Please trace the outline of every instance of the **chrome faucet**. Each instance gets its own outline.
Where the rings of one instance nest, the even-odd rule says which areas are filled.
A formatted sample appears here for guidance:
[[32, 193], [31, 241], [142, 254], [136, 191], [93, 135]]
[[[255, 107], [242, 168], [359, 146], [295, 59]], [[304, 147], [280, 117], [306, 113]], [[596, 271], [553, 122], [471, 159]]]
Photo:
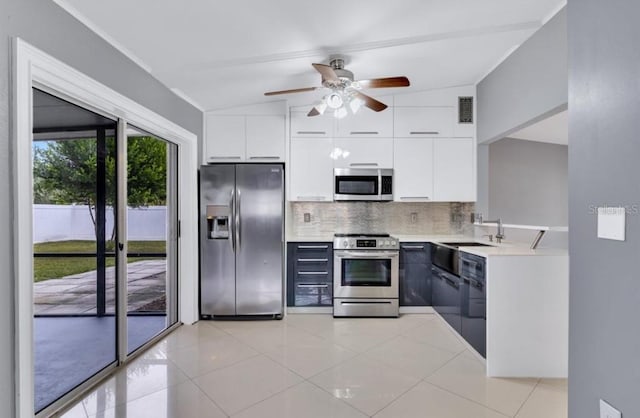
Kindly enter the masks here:
[[496, 219], [498, 220], [485, 220], [481, 223], [497, 223], [497, 232], [495, 236], [496, 242], [500, 244], [505, 237], [504, 233], [504, 229], [500, 218]]

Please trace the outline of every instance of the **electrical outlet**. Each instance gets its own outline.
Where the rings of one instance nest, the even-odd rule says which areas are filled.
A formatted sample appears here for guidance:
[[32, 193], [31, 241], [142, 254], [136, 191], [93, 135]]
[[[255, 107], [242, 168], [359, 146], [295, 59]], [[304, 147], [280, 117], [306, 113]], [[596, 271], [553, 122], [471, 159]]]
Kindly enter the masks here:
[[621, 412], [612, 407], [612, 406], [603, 400], [601, 398], [600, 403], [600, 418], [622, 418], [622, 416]]
[[412, 212], [410, 215], [410, 219], [412, 224], [413, 224], [417, 223], [418, 219], [418, 214], [416, 212]]
[[304, 216], [304, 222], [307, 223], [311, 222], [311, 214], [309, 213], [304, 213], [303, 218]]

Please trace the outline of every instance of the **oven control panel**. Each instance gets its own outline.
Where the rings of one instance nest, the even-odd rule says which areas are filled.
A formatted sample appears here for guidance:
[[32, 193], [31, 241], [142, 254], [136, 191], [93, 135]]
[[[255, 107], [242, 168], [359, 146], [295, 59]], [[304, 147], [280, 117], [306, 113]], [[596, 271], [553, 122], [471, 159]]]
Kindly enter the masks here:
[[364, 237], [360, 238], [344, 237], [336, 237], [334, 241], [334, 249], [372, 250], [399, 250], [399, 244], [398, 240], [392, 237], [378, 238], [368, 238]]

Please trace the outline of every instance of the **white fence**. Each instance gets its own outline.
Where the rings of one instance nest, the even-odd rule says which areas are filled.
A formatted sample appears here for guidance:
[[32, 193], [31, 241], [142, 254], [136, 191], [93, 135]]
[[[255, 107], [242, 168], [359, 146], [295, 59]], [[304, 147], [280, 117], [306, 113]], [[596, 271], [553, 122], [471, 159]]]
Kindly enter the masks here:
[[[54, 241], [73, 240], [95, 240], [94, 228], [88, 206], [84, 205], [43, 205], [37, 204], [32, 207], [34, 220], [33, 239], [35, 243]], [[128, 208], [128, 240], [166, 240], [166, 206], [151, 206], [138, 208]], [[107, 208], [106, 234], [108, 239], [111, 235], [114, 223], [113, 218], [113, 212], [112, 208]]]

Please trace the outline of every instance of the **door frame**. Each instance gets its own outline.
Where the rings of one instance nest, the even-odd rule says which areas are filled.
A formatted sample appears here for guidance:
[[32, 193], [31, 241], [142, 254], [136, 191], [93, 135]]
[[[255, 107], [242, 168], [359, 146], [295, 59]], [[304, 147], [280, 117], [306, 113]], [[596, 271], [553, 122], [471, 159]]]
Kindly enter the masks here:
[[42, 51], [19, 38], [13, 38], [12, 43], [12, 103], [14, 111], [12, 117], [13, 232], [15, 296], [15, 364], [16, 416], [34, 416], [33, 309], [33, 276], [32, 155], [33, 87], [52, 93], [61, 98], [102, 114], [125, 121], [178, 145], [178, 171], [180, 194], [177, 210], [181, 226], [181, 234], [178, 242], [179, 304], [178, 320], [190, 324], [198, 320], [198, 208], [197, 204], [198, 140], [196, 135]]

